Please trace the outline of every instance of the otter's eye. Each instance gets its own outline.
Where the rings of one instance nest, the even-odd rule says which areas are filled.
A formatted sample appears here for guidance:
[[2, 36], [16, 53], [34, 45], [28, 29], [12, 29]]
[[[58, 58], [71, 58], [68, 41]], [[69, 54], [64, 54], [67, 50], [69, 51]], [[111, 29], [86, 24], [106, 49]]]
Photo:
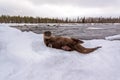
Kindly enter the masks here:
[[50, 36], [52, 34], [47, 34], [45, 35]]

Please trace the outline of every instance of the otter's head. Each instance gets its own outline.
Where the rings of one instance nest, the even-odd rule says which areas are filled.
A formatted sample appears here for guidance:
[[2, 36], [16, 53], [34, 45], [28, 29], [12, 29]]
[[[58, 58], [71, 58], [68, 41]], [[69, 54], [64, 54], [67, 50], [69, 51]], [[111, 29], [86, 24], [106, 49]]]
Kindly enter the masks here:
[[53, 34], [49, 31], [45, 31], [44, 34], [44, 38], [49, 39], [51, 36]]

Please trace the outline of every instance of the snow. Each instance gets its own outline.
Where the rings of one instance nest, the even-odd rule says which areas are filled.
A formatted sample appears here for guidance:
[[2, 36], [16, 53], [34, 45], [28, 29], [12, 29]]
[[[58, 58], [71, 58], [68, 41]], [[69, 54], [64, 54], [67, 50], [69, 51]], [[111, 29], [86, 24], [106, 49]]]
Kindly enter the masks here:
[[120, 34], [118, 35], [111, 36], [104, 38], [107, 40], [120, 40]]
[[16, 29], [10, 27], [6, 25], [0, 25], [0, 80], [120, 80], [120, 40], [112, 41], [100, 39], [96, 40], [84, 40], [85, 42], [82, 46], [89, 47], [101, 46], [103, 47], [87, 55], [81, 54], [75, 51], [71, 52], [64, 51], [62, 50], [52, 49], [45, 46], [43, 42], [43, 38], [42, 34], [37, 34], [30, 32], [22, 32]]

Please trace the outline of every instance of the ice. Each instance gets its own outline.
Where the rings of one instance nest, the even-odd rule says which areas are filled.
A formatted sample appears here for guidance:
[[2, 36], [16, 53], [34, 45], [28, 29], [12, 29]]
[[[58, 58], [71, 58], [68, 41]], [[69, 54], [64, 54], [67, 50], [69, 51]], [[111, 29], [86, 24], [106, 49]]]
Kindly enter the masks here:
[[0, 80], [120, 80], [120, 41], [118, 40], [116, 41], [112, 41], [100, 39], [88, 40], [84, 40], [85, 43], [82, 45], [86, 47], [92, 47], [101, 46], [103, 47], [87, 55], [81, 54], [75, 51], [71, 52], [49, 48], [45, 46], [43, 42], [43, 38], [42, 34], [37, 34], [30, 32], [22, 32], [19, 30], [10, 27], [6, 25], [0, 25]]
[[89, 27], [86, 29], [103, 29], [105, 28], [101, 28], [93, 27]]

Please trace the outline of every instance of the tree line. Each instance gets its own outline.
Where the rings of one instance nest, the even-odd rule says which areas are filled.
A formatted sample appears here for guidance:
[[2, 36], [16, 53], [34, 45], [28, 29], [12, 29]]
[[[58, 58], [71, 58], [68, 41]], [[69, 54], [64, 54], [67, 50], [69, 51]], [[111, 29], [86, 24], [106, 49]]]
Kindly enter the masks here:
[[5, 15], [1, 15], [0, 18], [0, 23], [120, 23], [120, 17], [78, 17], [73, 19], [67, 18], [60, 19], [58, 18], [46, 18], [38, 17], [24, 16], [13, 16]]

